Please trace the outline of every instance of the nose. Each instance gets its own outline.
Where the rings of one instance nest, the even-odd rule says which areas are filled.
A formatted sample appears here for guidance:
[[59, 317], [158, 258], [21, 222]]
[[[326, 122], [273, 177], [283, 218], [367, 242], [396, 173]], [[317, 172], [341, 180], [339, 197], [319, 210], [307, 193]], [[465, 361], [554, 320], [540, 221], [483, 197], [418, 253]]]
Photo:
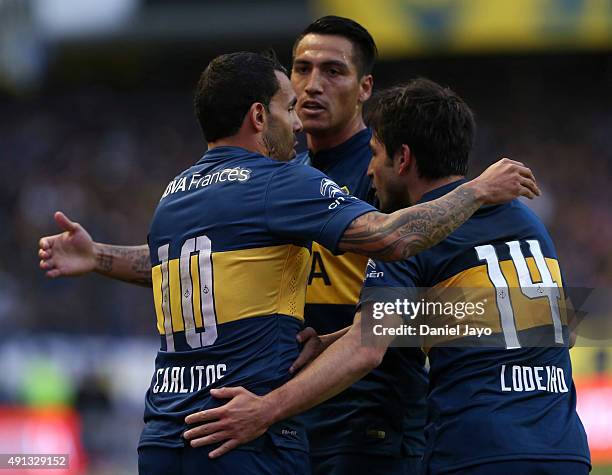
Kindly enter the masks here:
[[370, 160], [366, 173], [368, 177], [373, 178], [374, 173], [373, 168], [373, 159]]
[[303, 129], [303, 125], [297, 114], [295, 110], [293, 112], [293, 130], [294, 134], [300, 133]]
[[317, 68], [313, 68], [309, 74], [305, 89], [306, 93], [311, 95], [314, 94], [318, 94], [322, 92], [321, 77], [320, 72]]

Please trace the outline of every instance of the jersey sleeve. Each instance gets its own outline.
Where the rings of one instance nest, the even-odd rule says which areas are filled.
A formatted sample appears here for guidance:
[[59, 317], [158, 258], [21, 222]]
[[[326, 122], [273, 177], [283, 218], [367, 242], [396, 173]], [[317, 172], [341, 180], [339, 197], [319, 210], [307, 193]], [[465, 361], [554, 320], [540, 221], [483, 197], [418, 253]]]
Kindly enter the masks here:
[[269, 228], [272, 233], [286, 237], [316, 241], [333, 252], [337, 252], [337, 247], [341, 237], [348, 226], [354, 219], [368, 212], [377, 211], [374, 207], [346, 193], [332, 180], [318, 170], [300, 164], [288, 163], [281, 167], [271, 177], [266, 190], [265, 203], [266, 220]]
[[370, 259], [368, 262], [365, 273], [365, 277], [358, 304], [358, 309], [364, 304], [370, 302], [392, 302], [398, 299], [413, 299], [417, 297], [419, 290], [417, 290], [421, 282], [419, 266], [415, 258], [412, 258], [405, 261], [393, 262], [388, 262], [378, 261]]

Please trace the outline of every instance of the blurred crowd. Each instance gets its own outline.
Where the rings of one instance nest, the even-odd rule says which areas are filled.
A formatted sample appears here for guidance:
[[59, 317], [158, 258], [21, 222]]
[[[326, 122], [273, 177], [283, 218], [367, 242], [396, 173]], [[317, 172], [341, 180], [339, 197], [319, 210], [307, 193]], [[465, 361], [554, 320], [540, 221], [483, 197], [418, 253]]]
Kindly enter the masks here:
[[[156, 336], [151, 291], [93, 275], [77, 279], [46, 279], [38, 267], [37, 242], [41, 236], [58, 232], [52, 216], [59, 209], [89, 230], [95, 240], [119, 244], [143, 244], [146, 240], [149, 219], [169, 180], [204, 154], [205, 146], [192, 109], [192, 89], [181, 85], [119, 87], [111, 83], [85, 81], [70, 87], [51, 86], [29, 96], [0, 95], [0, 275], [1, 370], [14, 375], [0, 392], [0, 401], [27, 400], [28, 377], [32, 362], [24, 358], [24, 341], [29, 341], [27, 354], [46, 360], [48, 354], [55, 354], [66, 376], [65, 381], [41, 366], [66, 401], [78, 407], [88, 427], [121, 422], [130, 429], [115, 437], [114, 431], [87, 430], [84, 435], [89, 454], [99, 453], [103, 462], [109, 441], [99, 435], [111, 433], [118, 452], [131, 463], [140, 423], [142, 395], [152, 370]], [[555, 241], [567, 285], [585, 287], [612, 287], [612, 66], [612, 57], [588, 59], [576, 56], [553, 58], [442, 60], [380, 64], [376, 72], [376, 88], [422, 74], [454, 88], [474, 109], [479, 127], [469, 175], [474, 176], [496, 159], [507, 156], [527, 163], [534, 171], [544, 194], [529, 204], [546, 223]], [[145, 339], [126, 344], [125, 338], [141, 336]], [[41, 348], [41, 338], [51, 337], [48, 347]], [[44, 397], [50, 398], [47, 385]]]
[[[56, 331], [75, 333], [123, 335], [155, 335], [151, 291], [108, 281], [95, 275], [80, 279], [47, 280], [38, 268], [37, 243], [39, 236], [57, 232], [51, 215], [59, 208], [86, 227], [97, 241], [126, 244], [145, 243], [149, 219], [169, 179], [199, 158], [206, 148], [192, 111], [191, 88], [119, 88], [104, 84], [84, 85], [17, 98], [0, 96], [0, 224], [4, 230], [0, 235], [0, 321], [9, 332]], [[423, 74], [455, 88], [475, 110], [479, 128], [470, 175], [474, 175], [503, 155], [526, 162], [534, 170], [545, 195], [530, 204], [546, 223], [556, 243], [567, 283], [576, 286], [603, 287], [612, 285], [612, 216], [609, 209], [612, 199], [612, 81], [602, 72], [601, 77], [589, 78], [588, 74], [567, 76], [539, 73], [534, 61], [523, 60], [524, 69], [516, 68], [513, 75], [491, 83], [466, 66], [458, 70], [456, 62], [434, 69], [422, 64]], [[382, 64], [378, 86], [414, 76], [415, 67]], [[505, 68], [512, 69], [512, 61], [504, 61]]]

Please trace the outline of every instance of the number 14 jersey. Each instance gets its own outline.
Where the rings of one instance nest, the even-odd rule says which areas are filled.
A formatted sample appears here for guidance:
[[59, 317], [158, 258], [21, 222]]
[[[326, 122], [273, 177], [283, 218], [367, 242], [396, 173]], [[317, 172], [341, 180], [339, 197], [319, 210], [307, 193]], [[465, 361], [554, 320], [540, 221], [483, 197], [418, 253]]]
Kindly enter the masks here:
[[[418, 288], [435, 296], [434, 303], [452, 306], [452, 312], [422, 312], [418, 319], [404, 318], [405, 324], [415, 326], [413, 335], [421, 336], [430, 361], [427, 426], [424, 462], [433, 475], [488, 462], [532, 459], [569, 460], [590, 463], [586, 434], [575, 409], [576, 399], [568, 347], [568, 331], [564, 316], [562, 279], [553, 243], [543, 224], [526, 206], [516, 200], [503, 205], [483, 207], [441, 243], [405, 261], [395, 263], [373, 262], [364, 285], [361, 302], [376, 302], [374, 297], [384, 288], [394, 296], [415, 296], [415, 292], [389, 288]], [[451, 191], [464, 181], [460, 180], [425, 194], [421, 201], [431, 201]], [[465, 328], [484, 331], [479, 338]], [[469, 307], [474, 317], [465, 316]], [[453, 333], [447, 328], [457, 328], [458, 333]], [[433, 305], [421, 308], [437, 308]]]

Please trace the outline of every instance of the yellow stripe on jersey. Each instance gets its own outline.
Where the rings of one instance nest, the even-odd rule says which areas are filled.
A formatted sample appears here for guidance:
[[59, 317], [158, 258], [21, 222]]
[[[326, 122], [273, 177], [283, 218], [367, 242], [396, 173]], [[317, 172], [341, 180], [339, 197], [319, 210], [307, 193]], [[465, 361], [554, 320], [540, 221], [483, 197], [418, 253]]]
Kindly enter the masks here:
[[169, 261], [169, 271], [170, 306], [170, 310], [172, 317], [172, 326], [173, 332], [182, 331], [184, 330], [184, 322], [182, 313], [181, 294], [181, 287], [179, 273], [179, 259], [173, 259]]
[[[300, 246], [290, 245], [274, 246], [212, 253], [213, 294], [217, 324], [225, 323], [247, 318], [280, 313], [303, 320], [309, 256], [308, 249]], [[180, 259], [171, 259], [168, 264], [169, 283], [163, 282], [162, 264], [152, 268], [153, 288], [158, 330], [161, 335], [165, 334], [163, 306], [163, 287], [169, 288], [171, 321], [173, 333], [185, 329], [181, 302]], [[199, 291], [191, 291], [195, 325], [198, 329], [203, 327], [203, 318], [201, 308], [201, 295]], [[199, 272], [198, 255], [194, 253], [190, 258], [189, 267], [193, 289], [200, 289], [201, 277]], [[204, 296], [211, 290], [204, 289]]]
[[[458, 319], [450, 314], [446, 315], [425, 316], [423, 323], [430, 324], [435, 319], [435, 327], [441, 328], [446, 325], [453, 327], [488, 328], [495, 334], [502, 333], [500, 312], [496, 300], [496, 292], [506, 292], [511, 304], [515, 327], [519, 331], [553, 325], [553, 318], [550, 299], [544, 295], [540, 298], [528, 298], [521, 289], [517, 272], [512, 260], [506, 260], [499, 263], [503, 275], [508, 285], [507, 289], [496, 289], [490, 279], [487, 270], [487, 265], [480, 265], [464, 270], [434, 286], [433, 291], [428, 300], [439, 302], [462, 302], [481, 303], [484, 313], [480, 316], [471, 316]], [[545, 258], [545, 262], [553, 280], [559, 286], [560, 296], [558, 304], [560, 320], [563, 325], [567, 325], [567, 310], [564, 304], [565, 300], [559, 266], [556, 259]], [[541, 282], [542, 278], [533, 257], [526, 257], [526, 261], [533, 283]], [[427, 336], [425, 348], [462, 337], [460, 336], [443, 335], [445, 336]], [[454, 293], [453, 288], [461, 291]]]
[[303, 313], [309, 252], [306, 248], [293, 245], [281, 245], [275, 246], [213, 253], [213, 273], [215, 285], [215, 305], [218, 323], [224, 323], [251, 317], [281, 313], [303, 320]]
[[[203, 328], [203, 321], [201, 305], [201, 299], [200, 292], [194, 291], [193, 294], [193, 307], [194, 319], [196, 328]], [[191, 276], [193, 284], [193, 289], [200, 289], [200, 280], [198, 260], [198, 256], [194, 254], [190, 258], [190, 268]]]
[[157, 328], [159, 333], [163, 335], [164, 333], [164, 317], [162, 307], [162, 277], [161, 264], [152, 268], [152, 282], [154, 298], [154, 304], [156, 313], [157, 321]]
[[367, 257], [351, 253], [347, 253], [337, 256], [317, 243], [313, 243], [313, 250], [309, 268], [310, 272], [306, 297], [306, 304], [344, 304], [355, 305], [358, 301], [364, 278], [365, 269], [368, 261]]

